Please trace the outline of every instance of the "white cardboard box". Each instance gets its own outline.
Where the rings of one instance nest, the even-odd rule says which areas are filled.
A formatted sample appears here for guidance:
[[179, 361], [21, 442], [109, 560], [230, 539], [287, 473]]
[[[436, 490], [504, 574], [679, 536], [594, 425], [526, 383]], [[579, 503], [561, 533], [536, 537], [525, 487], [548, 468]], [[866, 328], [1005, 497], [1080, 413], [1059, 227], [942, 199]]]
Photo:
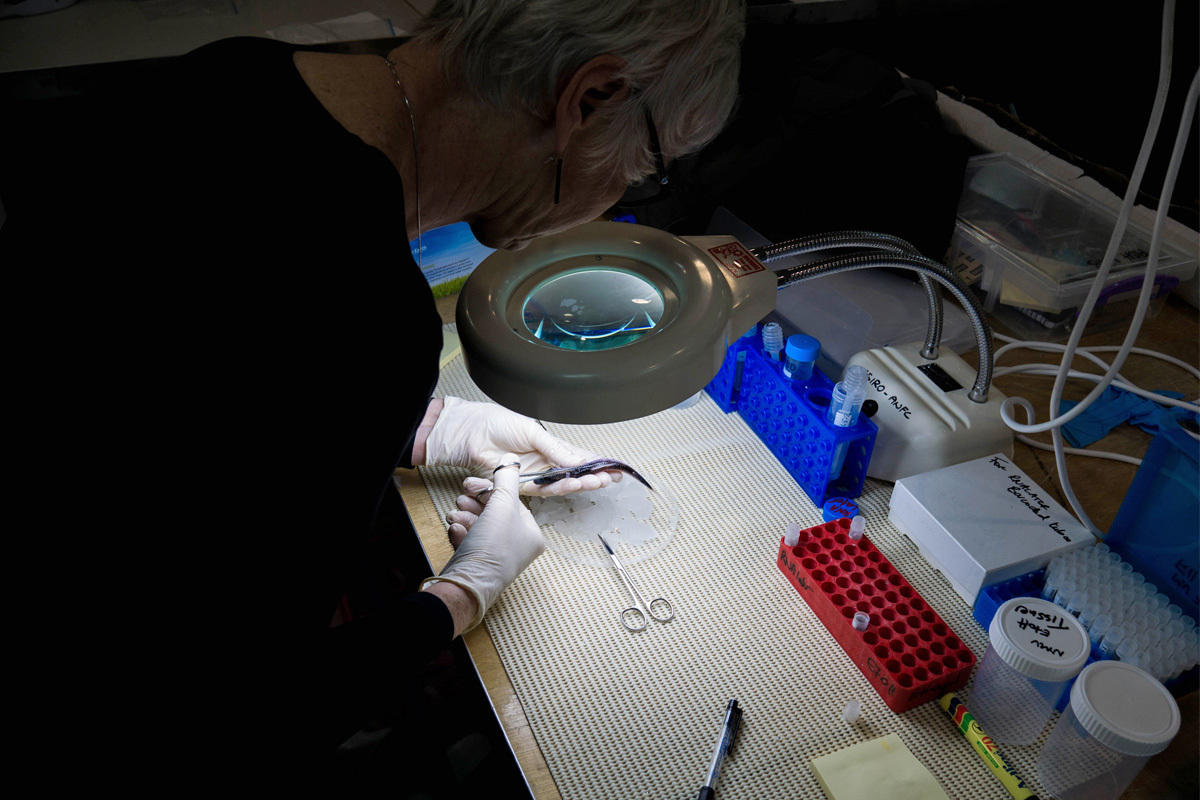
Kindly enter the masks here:
[[1022, 472], [1008, 456], [996, 454], [902, 479], [896, 483], [890, 500], [889, 520], [916, 545], [924, 558], [945, 576], [956, 591], [972, 608], [982, 588], [1046, 567], [1053, 556], [1095, 543], [1095, 537], [1043, 489]]

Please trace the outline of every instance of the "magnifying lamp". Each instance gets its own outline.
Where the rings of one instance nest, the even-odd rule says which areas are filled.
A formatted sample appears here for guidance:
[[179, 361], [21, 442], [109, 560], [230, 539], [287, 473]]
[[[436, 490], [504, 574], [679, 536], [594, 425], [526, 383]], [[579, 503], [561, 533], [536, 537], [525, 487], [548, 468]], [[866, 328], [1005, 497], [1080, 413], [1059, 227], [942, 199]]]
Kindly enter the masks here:
[[564, 423], [605, 423], [641, 417], [675, 405], [700, 391], [719, 370], [729, 345], [774, 309], [777, 277], [733, 237], [678, 237], [659, 230], [625, 223], [593, 222], [538, 240], [519, 252], [496, 251], [475, 268], [460, 294], [456, 317], [467, 371], [481, 390], [498, 403], [533, 418]]
[[[774, 310], [777, 289], [823, 276], [857, 269], [900, 268], [915, 272], [926, 287], [931, 310], [926, 341], [890, 349], [872, 370], [892, 385], [905, 385], [921, 397], [933, 425], [957, 446], [1001, 449], [1008, 429], [989, 425], [986, 432], [976, 421], [998, 419], [989, 395], [993, 359], [991, 333], [976, 299], [949, 268], [920, 255], [910, 244], [886, 235], [857, 231], [818, 235], [751, 250], [729, 236], [678, 237], [656, 229], [624, 223], [595, 222], [540, 239], [521, 252], [496, 251], [476, 268], [461, 291], [457, 311], [458, 330], [468, 373], [492, 400], [530, 417], [562, 423], [602, 423], [632, 419], [668, 408], [699, 392], [720, 370], [728, 345]], [[975, 328], [978, 362], [973, 383], [966, 379], [972, 369], [955, 354], [939, 354], [942, 310], [939, 286], [962, 305]], [[971, 388], [957, 393], [942, 379], [942, 397], [924, 387], [932, 361], [956, 372]], [[844, 249], [856, 251], [772, 271], [763, 264], [788, 256]], [[976, 431], [967, 436], [956, 419]]]

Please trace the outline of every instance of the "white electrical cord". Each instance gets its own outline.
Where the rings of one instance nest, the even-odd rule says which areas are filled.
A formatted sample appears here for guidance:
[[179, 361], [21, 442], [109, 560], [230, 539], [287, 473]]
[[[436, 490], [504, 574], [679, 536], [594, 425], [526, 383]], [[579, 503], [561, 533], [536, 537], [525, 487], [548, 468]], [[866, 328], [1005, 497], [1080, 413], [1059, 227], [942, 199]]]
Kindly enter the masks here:
[[[1067, 447], [1063, 447], [1064, 452], [1070, 455], [1086, 456], [1123, 462], [1137, 466], [1141, 465], [1142, 459], [1113, 452], [1089, 450]], [[1015, 439], [1037, 449], [1054, 452], [1053, 445], [1040, 442], [1023, 435], [1017, 435]]]
[[[1187, 98], [1156, 214], [1144, 280], [1128, 333], [1113, 362], [1088, 396], [1065, 414], [1058, 414], [1062, 393], [1078, 344], [1111, 268], [1126, 228], [1160, 124], [1169, 87], [1173, 49], [1174, 0], [1167, 0], [1164, 4], [1159, 82], [1147, 130], [1107, 249], [1090, 291], [1080, 311], [1077, 323], [1066, 346], [1051, 394], [1048, 422], [1034, 424], [1033, 407], [1022, 398], [1010, 398], [1001, 405], [1001, 416], [1009, 427], [1022, 434], [1050, 431], [1062, 488], [1072, 508], [1082, 523], [1097, 535], [1101, 533], [1087, 516], [1072, 489], [1066, 469], [1065, 449], [1060, 428], [1088, 408], [1113, 381], [1131, 351], [1149, 306], [1166, 217], [1200, 89], [1200, 72], [1194, 78]], [[1012, 409], [1015, 404], [1025, 409], [1027, 422], [1022, 424], [1013, 419]]]
[[[1189, 411], [1200, 413], [1200, 405], [1154, 393], [1127, 382], [1113, 380], [1108, 384], [1163, 405], [1180, 408]], [[1032, 363], [996, 370], [993, 376], [999, 376], [1016, 373], [1047, 376], [1055, 376], [1059, 373], [1060, 367], [1048, 364]], [[1068, 378], [1074, 378], [1088, 380], [1098, 383], [1104, 379], [1102, 375], [1074, 370], [1069, 370]]]

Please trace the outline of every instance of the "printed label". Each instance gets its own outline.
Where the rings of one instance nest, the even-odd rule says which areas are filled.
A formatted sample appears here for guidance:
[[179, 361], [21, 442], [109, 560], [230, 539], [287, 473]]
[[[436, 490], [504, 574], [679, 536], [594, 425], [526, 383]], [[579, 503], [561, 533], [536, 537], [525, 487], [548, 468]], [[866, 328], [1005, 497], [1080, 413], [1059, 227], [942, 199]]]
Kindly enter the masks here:
[[710, 248], [708, 251], [735, 279], [766, 270], [765, 266], [752, 256], [746, 248], [736, 241]]

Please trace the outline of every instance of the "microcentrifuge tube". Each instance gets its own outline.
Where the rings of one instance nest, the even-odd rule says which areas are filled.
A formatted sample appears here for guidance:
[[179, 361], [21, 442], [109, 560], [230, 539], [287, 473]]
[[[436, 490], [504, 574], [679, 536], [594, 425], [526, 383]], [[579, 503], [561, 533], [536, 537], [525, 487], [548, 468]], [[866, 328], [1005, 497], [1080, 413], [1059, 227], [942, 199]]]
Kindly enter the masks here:
[[[848, 428], [856, 425], [866, 394], [867, 369], [860, 365], [852, 365], [846, 369], [842, 381], [836, 384], [831, 394], [830, 403], [827, 413], [827, 421], [835, 427]], [[848, 442], [841, 442], [836, 447], [831, 459], [829, 478], [831, 482], [840, 476], [848, 446]]]
[[1124, 626], [1114, 626], [1109, 629], [1098, 645], [1100, 652], [1107, 658], [1111, 658], [1124, 639], [1125, 635]]
[[1097, 646], [1113, 624], [1113, 617], [1108, 614], [1102, 614], [1096, 618], [1088, 632], [1090, 641]]
[[767, 356], [776, 361], [782, 361], [781, 353], [784, 348], [784, 342], [782, 328], [778, 323], [771, 322], [764, 325], [762, 329], [762, 337], [763, 349]]
[[861, 701], [854, 699], [848, 701], [842, 713], [842, 720], [848, 724], [856, 722], [859, 718], [861, 714]]
[[1054, 599], [1054, 602], [1061, 607], [1066, 607], [1070, 599], [1074, 596], [1077, 591], [1077, 585], [1072, 581], [1067, 581], [1061, 586]]
[[1058, 591], [1062, 580], [1060, 576], [1061, 573], [1056, 572], [1047, 574], [1041, 593], [1041, 597], [1048, 601], [1053, 601]]
[[1087, 592], [1082, 590], [1077, 592], [1069, 598], [1065, 608], [1068, 612], [1078, 617], [1090, 599]]
[[800, 524], [792, 522], [786, 525], [784, 537], [784, 544], [789, 547], [795, 547], [799, 542]]
[[870, 621], [869, 615], [862, 612], [855, 612], [852, 622], [853, 628], [858, 631], [865, 631], [869, 625]]
[[858, 541], [862, 538], [865, 532], [865, 518], [860, 515], [855, 515], [851, 520], [848, 536], [850, 540]]

